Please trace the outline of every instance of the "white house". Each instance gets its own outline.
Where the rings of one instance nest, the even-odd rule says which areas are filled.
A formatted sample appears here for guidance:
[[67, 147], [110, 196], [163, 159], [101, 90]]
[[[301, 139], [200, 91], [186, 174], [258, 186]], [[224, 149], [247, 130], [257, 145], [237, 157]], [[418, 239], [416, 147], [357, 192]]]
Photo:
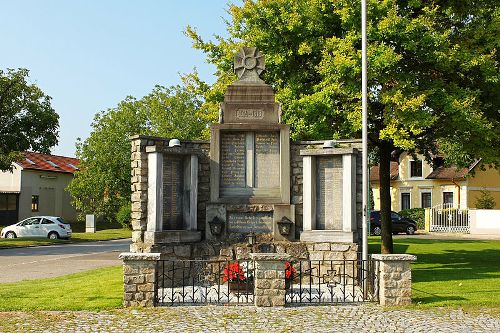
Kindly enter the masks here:
[[69, 221], [76, 221], [76, 210], [71, 204], [70, 194], [65, 190], [73, 178], [73, 174], [78, 170], [79, 160], [74, 158], [29, 152], [25, 152], [22, 160], [14, 163], [12, 172], [8, 171], [0, 172], [0, 225], [8, 225], [28, 217], [38, 215], [51, 215], [60, 216]]

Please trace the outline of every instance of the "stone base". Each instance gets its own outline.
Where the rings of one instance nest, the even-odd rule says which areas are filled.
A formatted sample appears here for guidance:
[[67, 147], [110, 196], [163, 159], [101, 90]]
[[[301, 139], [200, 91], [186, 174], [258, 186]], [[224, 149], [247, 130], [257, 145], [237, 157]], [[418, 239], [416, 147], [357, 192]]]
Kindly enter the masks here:
[[169, 244], [192, 243], [201, 241], [201, 231], [174, 230], [168, 231], [146, 231], [144, 234], [144, 242], [150, 244]]
[[85, 232], [88, 233], [94, 233], [96, 232], [96, 228], [94, 227], [86, 227], [86, 228]]
[[310, 231], [305, 231], [301, 232], [300, 237], [300, 241], [305, 242], [314, 242], [319, 243], [323, 242], [344, 243], [355, 243], [357, 240], [357, 236], [355, 232], [346, 232], [334, 230], [314, 230]]

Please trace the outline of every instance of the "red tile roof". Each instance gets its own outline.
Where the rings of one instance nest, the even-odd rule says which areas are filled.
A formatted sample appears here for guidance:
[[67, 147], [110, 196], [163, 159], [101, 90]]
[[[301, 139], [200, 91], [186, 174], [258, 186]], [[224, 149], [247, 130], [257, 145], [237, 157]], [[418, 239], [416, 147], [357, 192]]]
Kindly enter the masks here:
[[479, 164], [480, 160], [476, 160], [467, 168], [461, 168], [459, 169], [453, 166], [447, 167], [441, 166], [433, 170], [425, 179], [457, 179], [464, 178], [473, 168]]
[[[398, 162], [395, 162], [391, 161], [390, 168], [390, 172], [391, 180], [395, 180], [398, 178], [399, 174], [399, 166]], [[379, 180], [379, 167], [380, 166], [376, 165], [370, 168], [370, 181], [374, 181], [378, 182]]]
[[78, 159], [69, 157], [60, 156], [44, 154], [32, 152], [23, 152], [24, 158], [16, 163], [23, 167], [25, 169], [44, 171], [58, 172], [63, 173], [70, 173], [72, 174], [76, 172], [80, 162]]

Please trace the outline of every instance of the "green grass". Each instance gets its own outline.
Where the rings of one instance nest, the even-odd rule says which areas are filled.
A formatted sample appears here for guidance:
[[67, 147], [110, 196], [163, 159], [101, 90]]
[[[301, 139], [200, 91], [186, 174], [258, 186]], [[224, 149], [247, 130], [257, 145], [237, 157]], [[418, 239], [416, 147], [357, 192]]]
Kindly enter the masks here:
[[0, 311], [41, 310], [102, 310], [118, 308], [122, 306], [123, 298], [123, 272], [121, 266], [115, 266], [53, 278], [0, 284]]
[[69, 243], [90, 241], [105, 240], [116, 239], [131, 238], [131, 230], [122, 228], [120, 229], [113, 229], [101, 230], [94, 233], [74, 232], [70, 240], [58, 239], [60, 240], [50, 240], [47, 238], [27, 238], [5, 239], [0, 239], [0, 248], [22, 247], [38, 245], [48, 245]]
[[[476, 308], [487, 307], [500, 310], [500, 241], [456, 240], [443, 240], [402, 238], [404, 239], [394, 239], [394, 253], [417, 254], [417, 261], [412, 264], [412, 280], [413, 302], [415, 307], [423, 307], [458, 306], [468, 308]], [[370, 237], [370, 253], [380, 253], [380, 237]]]

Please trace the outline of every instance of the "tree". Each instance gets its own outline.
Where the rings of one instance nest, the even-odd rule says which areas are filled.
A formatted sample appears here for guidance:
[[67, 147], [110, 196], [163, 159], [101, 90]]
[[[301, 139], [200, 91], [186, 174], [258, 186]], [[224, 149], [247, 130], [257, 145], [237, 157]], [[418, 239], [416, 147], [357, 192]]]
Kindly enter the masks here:
[[7, 71], [0, 70], [0, 171], [11, 170], [13, 162], [21, 158], [21, 152], [28, 150], [49, 153], [51, 148], [58, 143], [58, 122], [59, 116], [51, 106], [51, 97], [44, 94], [40, 88], [28, 82], [29, 73], [28, 69], [7, 69]]
[[[390, 154], [396, 149], [423, 154], [429, 160], [438, 150], [446, 155], [447, 162], [465, 166], [475, 158], [481, 158], [487, 163], [498, 166], [500, 157], [499, 92], [500, 73], [497, 50], [500, 33], [500, 14], [495, 0], [474, 1], [368, 0], [369, 130], [370, 147], [380, 165], [382, 238], [382, 253], [393, 253], [390, 211]], [[291, 126], [293, 139], [322, 139], [360, 136], [361, 122], [361, 58], [360, 1], [335, 0], [258, 0], [229, 6], [228, 38], [216, 37], [215, 41], [206, 42], [189, 26], [186, 32], [193, 40], [193, 46], [205, 52], [210, 62], [216, 65], [219, 79], [206, 94], [206, 107], [215, 112], [225, 86], [235, 78], [230, 72], [233, 54], [243, 45], [257, 46], [266, 56], [266, 81], [274, 84], [277, 98], [282, 104], [283, 119]]]
[[137, 134], [158, 136], [185, 139], [197, 139], [202, 138], [207, 125], [198, 115], [201, 104], [201, 100], [195, 88], [195, 82], [192, 76], [185, 76], [182, 85], [170, 87], [156, 86], [150, 94], [140, 99], [128, 97], [114, 108], [96, 114], [92, 126], [93, 130], [86, 140], [77, 142], [77, 157], [81, 160], [80, 169], [76, 174], [68, 189], [72, 196], [74, 205], [84, 214], [89, 213], [105, 216], [109, 220], [114, 221], [118, 212], [122, 206], [129, 204], [131, 193], [130, 136]]
[[494, 208], [496, 204], [495, 200], [489, 191], [483, 189], [483, 190], [480, 191], [480, 196], [476, 199], [476, 203], [475, 204], [477, 209], [494, 209]]

